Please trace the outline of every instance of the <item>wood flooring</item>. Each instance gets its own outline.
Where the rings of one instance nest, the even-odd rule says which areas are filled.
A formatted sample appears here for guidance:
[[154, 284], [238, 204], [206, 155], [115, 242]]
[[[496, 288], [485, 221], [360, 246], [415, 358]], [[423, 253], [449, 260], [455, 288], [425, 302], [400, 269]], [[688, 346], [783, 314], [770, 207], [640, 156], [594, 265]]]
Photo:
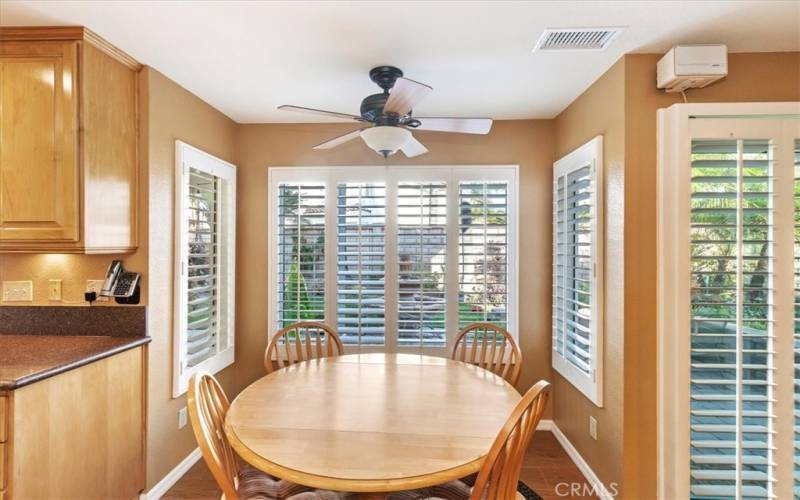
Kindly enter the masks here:
[[[557, 500], [561, 499], [576, 500], [597, 498], [593, 496], [572, 495], [569, 491], [582, 492], [591, 492], [591, 485], [585, 484], [586, 480], [551, 433], [547, 431], [537, 431], [523, 461], [520, 479], [539, 494], [545, 500]], [[168, 500], [190, 499], [195, 500], [219, 500], [221, 493], [204, 462], [201, 460], [188, 471], [162, 498]], [[571, 487], [574, 482], [577, 486]]]

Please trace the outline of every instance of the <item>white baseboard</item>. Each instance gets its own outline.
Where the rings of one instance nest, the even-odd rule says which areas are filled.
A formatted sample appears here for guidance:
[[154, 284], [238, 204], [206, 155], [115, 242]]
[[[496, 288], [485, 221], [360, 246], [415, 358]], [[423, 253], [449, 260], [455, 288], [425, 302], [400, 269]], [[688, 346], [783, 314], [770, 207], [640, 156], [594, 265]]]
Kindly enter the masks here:
[[614, 496], [602, 482], [583, 458], [574, 446], [552, 420], [542, 420], [536, 430], [550, 430], [559, 443], [587, 480], [589, 486], [594, 489], [593, 493], [603, 500], [613, 500]]
[[139, 500], [159, 500], [162, 496], [166, 494], [169, 489], [195, 464], [203, 457], [200, 449], [196, 448], [173, 469], [148, 491], [140, 494]]

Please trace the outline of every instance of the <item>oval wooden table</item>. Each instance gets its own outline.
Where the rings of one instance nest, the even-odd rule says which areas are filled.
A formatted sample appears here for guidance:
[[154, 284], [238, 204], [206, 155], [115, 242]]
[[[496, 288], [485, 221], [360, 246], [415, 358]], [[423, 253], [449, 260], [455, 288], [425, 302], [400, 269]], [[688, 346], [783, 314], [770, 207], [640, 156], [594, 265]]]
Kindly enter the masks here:
[[520, 398], [518, 392], [500, 377], [478, 367], [447, 359], [420, 355], [375, 353], [350, 355], [303, 362], [277, 371], [258, 380], [241, 392], [231, 405], [226, 418], [226, 433], [235, 451], [250, 464], [272, 475], [311, 487], [361, 493], [363, 498], [384, 498], [388, 492], [431, 486], [460, 478], [478, 471], [495, 437]]

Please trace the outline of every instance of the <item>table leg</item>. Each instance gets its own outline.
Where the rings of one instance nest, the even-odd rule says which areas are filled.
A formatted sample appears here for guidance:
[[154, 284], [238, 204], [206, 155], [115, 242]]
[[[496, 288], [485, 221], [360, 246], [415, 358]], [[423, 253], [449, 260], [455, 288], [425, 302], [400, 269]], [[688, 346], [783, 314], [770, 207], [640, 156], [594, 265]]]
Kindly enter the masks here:
[[389, 497], [387, 493], [360, 493], [359, 496], [361, 500], [384, 500]]

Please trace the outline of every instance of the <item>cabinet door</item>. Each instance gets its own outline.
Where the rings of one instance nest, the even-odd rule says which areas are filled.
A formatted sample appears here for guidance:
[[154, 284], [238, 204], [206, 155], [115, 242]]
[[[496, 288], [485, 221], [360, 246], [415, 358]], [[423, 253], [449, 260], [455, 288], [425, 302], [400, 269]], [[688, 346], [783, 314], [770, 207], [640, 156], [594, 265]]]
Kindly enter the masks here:
[[73, 43], [8, 43], [0, 44], [0, 241], [77, 241], [79, 237], [79, 178], [77, 120], [77, 45]]

